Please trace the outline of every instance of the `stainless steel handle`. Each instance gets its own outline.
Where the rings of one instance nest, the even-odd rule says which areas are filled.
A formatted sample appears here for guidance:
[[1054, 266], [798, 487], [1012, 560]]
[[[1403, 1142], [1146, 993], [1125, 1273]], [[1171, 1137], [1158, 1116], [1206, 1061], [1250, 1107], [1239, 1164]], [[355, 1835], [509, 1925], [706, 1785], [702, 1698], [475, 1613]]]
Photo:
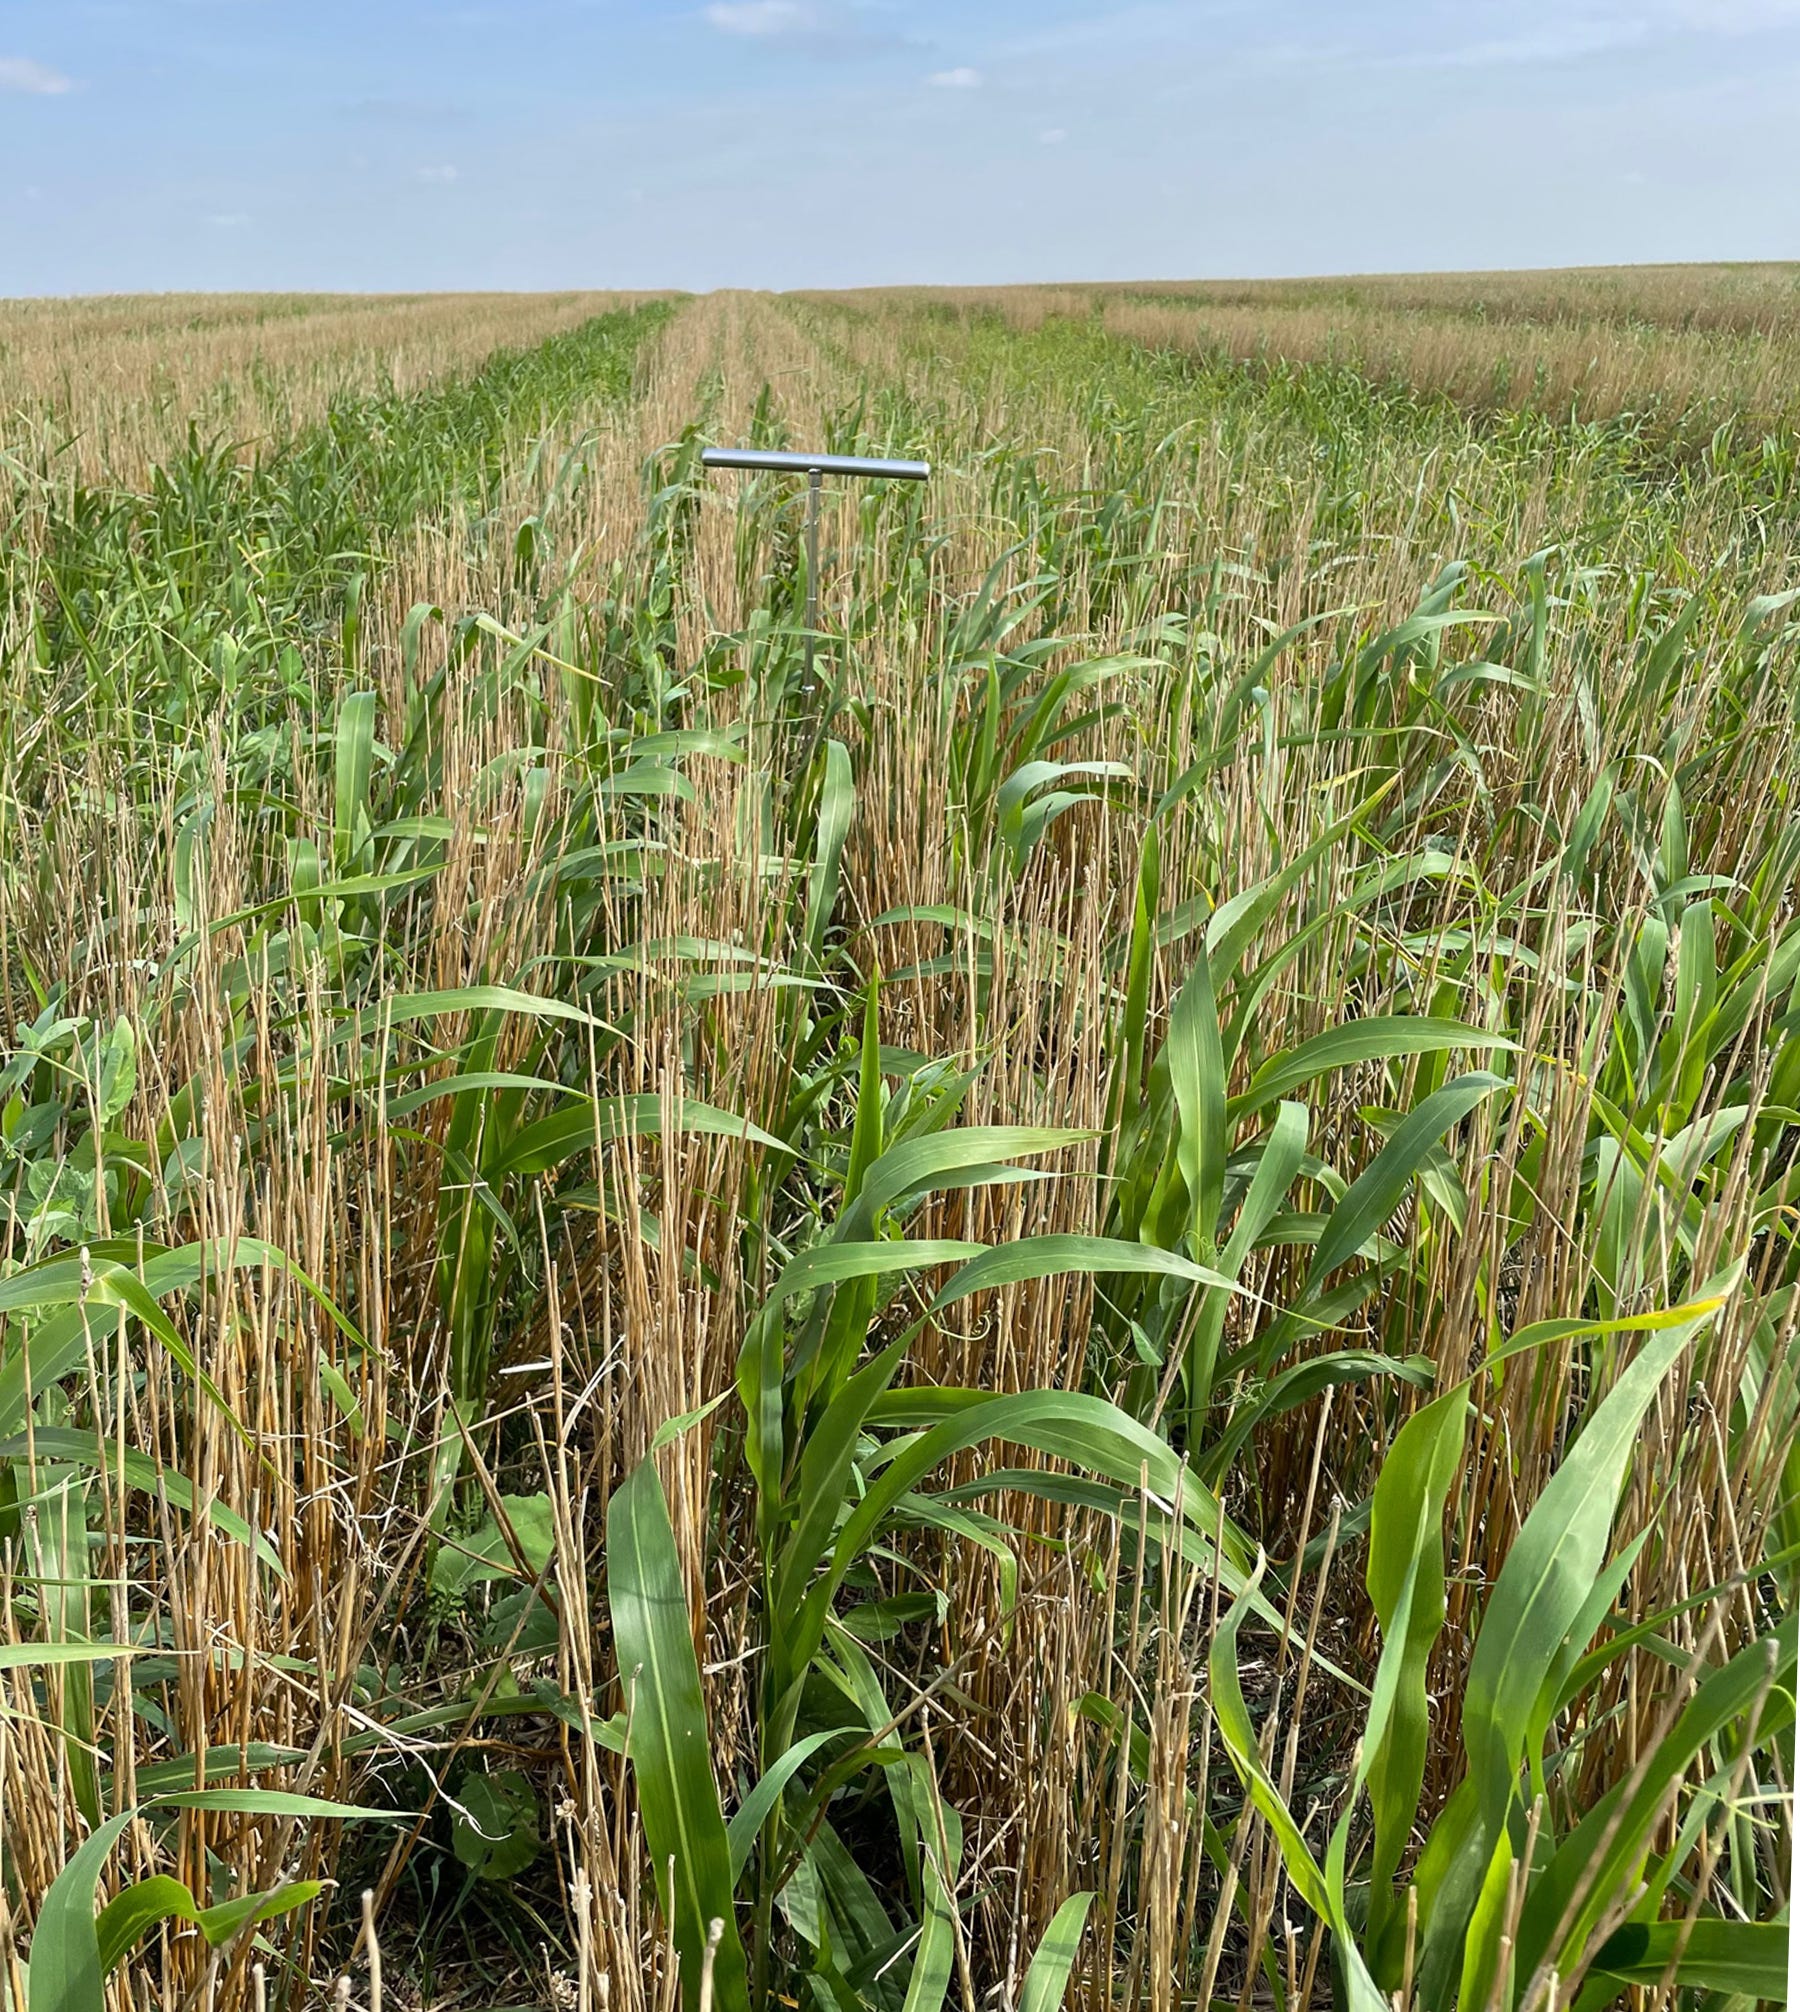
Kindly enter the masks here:
[[932, 465], [926, 461], [708, 447], [702, 451], [702, 465], [710, 469], [736, 469], [794, 474], [922, 481], [930, 478]]

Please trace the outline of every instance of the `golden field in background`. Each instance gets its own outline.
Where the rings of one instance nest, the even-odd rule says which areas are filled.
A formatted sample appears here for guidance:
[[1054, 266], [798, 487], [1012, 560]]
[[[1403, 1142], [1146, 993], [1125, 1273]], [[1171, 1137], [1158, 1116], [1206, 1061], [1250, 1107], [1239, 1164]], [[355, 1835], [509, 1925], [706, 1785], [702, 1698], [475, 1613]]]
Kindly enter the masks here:
[[478, 364], [497, 348], [531, 344], [643, 296], [572, 292], [522, 295], [167, 295], [0, 301], [0, 438], [14, 455], [43, 452], [60, 478], [134, 481], [182, 445], [192, 424], [204, 438], [223, 437], [246, 448], [320, 418], [335, 399], [386, 387], [405, 392]]
[[1022, 328], [1052, 316], [1097, 314], [1109, 330], [1135, 342], [1209, 350], [1249, 363], [1334, 364], [1369, 377], [1448, 397], [1472, 409], [1530, 409], [1554, 418], [1604, 422], [1632, 412], [1653, 430], [1676, 431], [1696, 440], [1733, 417], [1752, 425], [1791, 425], [1800, 413], [1800, 265], [1772, 265], [1685, 266], [1246, 282], [1218, 281], [894, 290], [889, 298], [939, 301], [960, 309], [988, 305]]

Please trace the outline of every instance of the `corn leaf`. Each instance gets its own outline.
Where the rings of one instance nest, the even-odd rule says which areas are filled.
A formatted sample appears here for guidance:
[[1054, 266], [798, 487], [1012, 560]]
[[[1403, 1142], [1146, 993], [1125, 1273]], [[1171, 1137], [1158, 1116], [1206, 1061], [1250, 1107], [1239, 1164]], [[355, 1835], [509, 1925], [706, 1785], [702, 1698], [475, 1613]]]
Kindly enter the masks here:
[[710, 1922], [724, 1923], [713, 1979], [715, 2002], [723, 2012], [748, 2012], [748, 1975], [734, 1915], [731, 1851], [712, 1768], [703, 1694], [690, 1628], [688, 1602], [662, 1487], [654, 1466], [646, 1460], [616, 1488], [606, 1511], [608, 1596], [621, 1677], [628, 1698], [628, 1750], [636, 1782], [645, 1837], [681, 1966], [684, 1999], [691, 2012], [697, 2007]]
[[1788, 1926], [1784, 1923], [1759, 1923], [1702, 1918], [1687, 1922], [1629, 1923], [1615, 1932], [1598, 1951], [1594, 1968], [1623, 1984], [1654, 1987], [1667, 1975], [1678, 1985], [1734, 1995], [1768, 2004], [1788, 2004]]
[[1427, 1097], [1405, 1117], [1365, 1171], [1357, 1178], [1331, 1215], [1315, 1251], [1309, 1278], [1309, 1293], [1322, 1286], [1330, 1274], [1356, 1255], [1393, 1215], [1439, 1139], [1487, 1097], [1505, 1086], [1501, 1077], [1479, 1072], [1465, 1075]]
[[103, 1908], [96, 1925], [102, 1971], [109, 1976], [147, 1931], [167, 1920], [180, 1920], [198, 1927], [210, 1947], [219, 1947], [247, 1928], [300, 1910], [325, 1890], [321, 1881], [292, 1882], [279, 1888], [202, 1909], [184, 1883], [166, 1875], [158, 1875], [136, 1882]]
[[136, 1814], [129, 1810], [111, 1818], [85, 1840], [52, 1883], [41, 1904], [30, 1947], [27, 2002], [31, 2012], [105, 2012], [104, 1975], [95, 1910], [99, 1882], [114, 1845]]
[[1046, 1929], [1030, 1964], [1019, 2004], [1019, 2012], [1057, 2012], [1063, 2002], [1086, 1920], [1095, 1895], [1083, 1891], [1072, 1896], [1062, 1904]]
[[1370, 1016], [1329, 1029], [1288, 1052], [1271, 1058], [1257, 1070], [1245, 1092], [1231, 1099], [1226, 1112], [1233, 1123], [1327, 1074], [1379, 1060], [1395, 1060], [1423, 1054], [1460, 1049], [1515, 1051], [1516, 1043], [1470, 1024], [1441, 1016]]

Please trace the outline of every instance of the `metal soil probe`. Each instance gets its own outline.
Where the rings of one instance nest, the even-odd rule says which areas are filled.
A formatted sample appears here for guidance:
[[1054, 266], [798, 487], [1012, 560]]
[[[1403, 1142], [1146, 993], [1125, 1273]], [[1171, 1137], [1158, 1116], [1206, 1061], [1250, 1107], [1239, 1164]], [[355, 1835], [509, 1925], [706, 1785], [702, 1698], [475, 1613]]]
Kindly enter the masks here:
[[812, 685], [818, 617], [818, 552], [820, 500], [823, 477], [830, 475], [862, 479], [929, 480], [932, 466], [926, 461], [772, 451], [707, 448], [701, 454], [702, 465], [709, 469], [734, 469], [807, 475], [808, 483], [806, 530], [807, 578], [807, 609], [805, 651], [806, 682]]

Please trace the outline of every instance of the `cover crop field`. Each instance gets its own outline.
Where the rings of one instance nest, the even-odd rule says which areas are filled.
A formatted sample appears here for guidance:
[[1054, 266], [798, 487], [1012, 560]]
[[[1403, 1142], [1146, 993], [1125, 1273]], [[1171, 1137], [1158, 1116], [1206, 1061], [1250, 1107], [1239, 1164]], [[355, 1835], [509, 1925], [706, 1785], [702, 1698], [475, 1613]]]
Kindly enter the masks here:
[[[10, 2012], [330, 2005], [647, 2012], [1164, 2012], [1214, 2006], [1383, 2012], [1736, 2012], [1785, 1998], [1800, 1551], [1800, 701], [1800, 293], [1779, 268], [1280, 286], [387, 301], [171, 300], [0, 308], [0, 1999]], [[825, 492], [817, 671], [805, 676], [803, 482], [702, 471], [709, 442], [929, 457], [932, 483]]]

